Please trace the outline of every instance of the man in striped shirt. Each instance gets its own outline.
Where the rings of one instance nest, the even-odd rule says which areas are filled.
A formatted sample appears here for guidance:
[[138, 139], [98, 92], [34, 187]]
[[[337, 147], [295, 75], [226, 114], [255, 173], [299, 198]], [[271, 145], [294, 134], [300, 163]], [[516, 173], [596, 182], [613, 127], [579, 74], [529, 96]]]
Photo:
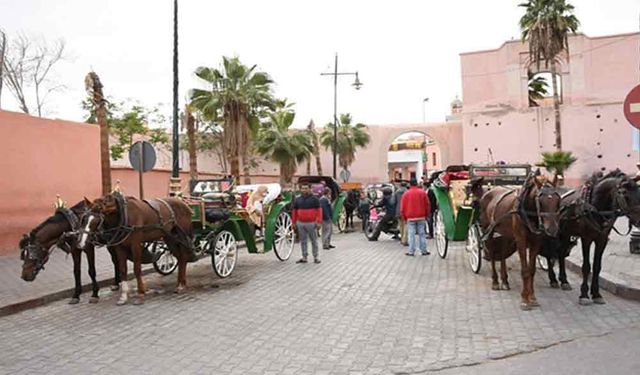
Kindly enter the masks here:
[[307, 247], [307, 240], [311, 240], [312, 252], [316, 264], [320, 263], [317, 239], [317, 229], [322, 223], [322, 212], [319, 199], [311, 193], [310, 185], [302, 185], [301, 190], [302, 194], [294, 199], [293, 206], [293, 223], [297, 230], [300, 239], [302, 254], [302, 258], [297, 261], [297, 263], [307, 263], [308, 252]]

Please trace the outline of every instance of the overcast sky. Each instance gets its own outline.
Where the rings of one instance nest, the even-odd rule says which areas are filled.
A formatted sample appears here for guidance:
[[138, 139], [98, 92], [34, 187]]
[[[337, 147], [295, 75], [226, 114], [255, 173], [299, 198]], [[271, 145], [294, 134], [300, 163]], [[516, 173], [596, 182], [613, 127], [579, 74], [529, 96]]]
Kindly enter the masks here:
[[[318, 125], [331, 121], [333, 110], [333, 78], [319, 76], [321, 72], [332, 71], [335, 52], [339, 54], [339, 71], [359, 71], [363, 87], [359, 92], [352, 88], [353, 77], [341, 77], [338, 84], [338, 113], [350, 112], [355, 121], [371, 124], [414, 123], [422, 121], [422, 101], [427, 96], [426, 117], [428, 122], [441, 122], [448, 113], [450, 101], [461, 92], [459, 53], [499, 47], [504, 41], [519, 37], [518, 21], [523, 11], [517, 5], [521, 0], [377, 1], [357, 1], [179, 0], [180, 99], [182, 105], [189, 89], [199, 85], [192, 72], [200, 65], [218, 67], [223, 56], [237, 56], [247, 65], [256, 64], [276, 81], [275, 94], [296, 103], [296, 126], [304, 126], [313, 118]], [[52, 40], [64, 38], [71, 58], [56, 70], [58, 81], [68, 86], [67, 91], [56, 96], [49, 107], [49, 116], [80, 121], [83, 113], [79, 104], [85, 96], [83, 84], [84, 76], [93, 68], [101, 78], [106, 95], [119, 99], [133, 98], [147, 105], [163, 103], [168, 114], [172, 97], [172, 0], [0, 0], [0, 26], [10, 37], [20, 32]], [[580, 30], [590, 36], [596, 36], [639, 31], [640, 0], [572, 0], [581, 23]], [[2, 98], [3, 109], [18, 109], [5, 87]]]

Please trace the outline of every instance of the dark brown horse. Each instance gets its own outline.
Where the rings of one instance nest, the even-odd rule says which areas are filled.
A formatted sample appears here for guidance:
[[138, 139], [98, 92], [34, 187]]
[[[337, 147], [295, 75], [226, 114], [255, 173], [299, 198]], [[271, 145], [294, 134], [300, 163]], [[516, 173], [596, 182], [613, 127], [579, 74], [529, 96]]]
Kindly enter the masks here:
[[[610, 234], [618, 217], [625, 216], [629, 219], [629, 225], [640, 226], [640, 189], [636, 183], [640, 177], [631, 178], [619, 170], [615, 170], [604, 176], [599, 173], [593, 174], [578, 191], [570, 191], [563, 195], [561, 205], [560, 233], [557, 239], [547, 241], [544, 255], [549, 259], [549, 279], [552, 287], [557, 287], [556, 275], [553, 270], [553, 261], [556, 257], [559, 261], [560, 282], [564, 289], [571, 289], [566, 277], [564, 258], [569, 255], [571, 249], [576, 243], [575, 238], [580, 238], [583, 258], [582, 271], [583, 279], [579, 301], [580, 305], [587, 305], [592, 303], [601, 304], [606, 303], [599, 291], [599, 276], [601, 269], [602, 258]], [[591, 271], [590, 258], [591, 243], [595, 243], [591, 288], [589, 288], [588, 279]]]
[[[92, 282], [92, 294], [89, 303], [97, 303], [99, 299], [98, 293], [99, 287], [96, 278], [94, 245], [90, 244], [82, 250], [77, 247], [76, 238], [74, 232], [79, 229], [80, 218], [87, 209], [83, 201], [70, 208], [58, 208], [52, 217], [48, 218], [23, 237], [19, 244], [23, 262], [21, 278], [26, 281], [34, 281], [37, 275], [44, 267], [47, 262], [52, 251], [58, 248], [71, 255], [73, 260], [75, 285], [74, 293], [69, 303], [77, 304], [82, 291], [81, 276], [81, 263], [82, 251], [86, 254], [88, 266], [88, 272]], [[111, 288], [116, 291], [120, 280], [115, 252], [111, 252], [111, 257], [114, 265], [115, 283]]]
[[82, 248], [91, 242], [104, 245], [117, 252], [121, 282], [121, 295], [117, 303], [121, 305], [125, 304], [128, 298], [127, 265], [128, 254], [134, 264], [134, 271], [137, 281], [137, 298], [134, 298], [134, 304], [144, 303], [145, 286], [142, 277], [141, 268], [143, 252], [143, 242], [164, 241], [171, 252], [178, 260], [178, 279], [176, 293], [186, 288], [186, 262], [195, 260], [191, 242], [191, 217], [192, 213], [190, 208], [179, 198], [171, 198], [140, 200], [134, 197], [125, 197], [118, 193], [114, 193], [91, 202], [85, 198], [85, 202], [89, 210], [83, 217], [81, 226], [78, 246]]
[[[480, 211], [480, 223], [485, 240], [486, 255], [492, 262], [492, 290], [510, 290], [506, 266], [506, 261], [517, 249], [521, 265], [521, 273], [523, 284], [521, 295], [521, 308], [527, 310], [539, 305], [535, 296], [533, 281], [535, 272], [536, 258], [545, 236], [556, 237], [559, 226], [558, 212], [560, 201], [560, 197], [555, 188], [555, 179], [551, 183], [543, 176], [531, 176], [524, 184], [521, 190], [513, 190], [502, 187], [496, 187], [483, 194], [479, 183], [473, 187], [474, 195], [481, 196], [479, 203]], [[495, 265], [497, 261], [501, 261], [501, 283], [499, 284]]]

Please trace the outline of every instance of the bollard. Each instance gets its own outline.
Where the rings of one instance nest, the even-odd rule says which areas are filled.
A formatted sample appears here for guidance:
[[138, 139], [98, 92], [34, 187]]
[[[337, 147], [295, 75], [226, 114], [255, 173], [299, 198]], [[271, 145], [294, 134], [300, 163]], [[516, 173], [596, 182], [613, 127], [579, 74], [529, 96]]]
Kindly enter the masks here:
[[640, 254], [640, 229], [634, 227], [630, 235], [629, 245], [630, 253], [633, 254]]

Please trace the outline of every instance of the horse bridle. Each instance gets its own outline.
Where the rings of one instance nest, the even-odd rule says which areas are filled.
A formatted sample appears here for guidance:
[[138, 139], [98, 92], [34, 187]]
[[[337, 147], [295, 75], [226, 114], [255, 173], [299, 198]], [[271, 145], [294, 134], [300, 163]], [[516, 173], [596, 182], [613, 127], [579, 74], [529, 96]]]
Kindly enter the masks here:
[[[561, 197], [555, 187], [547, 182], [545, 182], [539, 189], [534, 199], [535, 199], [536, 212], [527, 212], [524, 208], [524, 203], [529, 191], [525, 191], [521, 196], [522, 197], [518, 211], [520, 217], [525, 223], [530, 231], [535, 234], [544, 234], [548, 236], [553, 237], [544, 226], [543, 218], [549, 218], [557, 224], [559, 225], [559, 219], [560, 215], [558, 211], [554, 212], [541, 212], [541, 206], [540, 199], [544, 196], [551, 196], [556, 195], [561, 202]], [[534, 215], [538, 217], [538, 225], [536, 229], [528, 218]], [[524, 189], [528, 190], [532, 188], [531, 187]]]
[[89, 236], [89, 241], [96, 246], [116, 246], [126, 241], [126, 240], [134, 229], [128, 224], [127, 205], [126, 198], [116, 191], [112, 195], [116, 202], [119, 220], [118, 226], [111, 228], [104, 228], [105, 219], [105, 215], [99, 206], [97, 210], [92, 210], [85, 213], [82, 218], [84, 222], [86, 215], [92, 215], [98, 219], [97, 230], [93, 231], [81, 227], [78, 232], [78, 236], [85, 234]]
[[67, 253], [72, 249], [68, 239], [73, 237], [80, 224], [80, 220], [76, 214], [70, 209], [62, 207], [57, 209], [55, 213], [60, 213], [69, 223], [73, 231], [63, 233], [54, 244], [53, 244], [47, 249], [35, 240], [35, 234], [33, 231], [28, 235], [24, 235], [25, 246], [21, 248], [20, 259], [24, 261], [27, 258], [35, 262], [34, 270], [35, 274], [44, 269], [44, 265], [48, 260], [51, 253], [58, 247]]

